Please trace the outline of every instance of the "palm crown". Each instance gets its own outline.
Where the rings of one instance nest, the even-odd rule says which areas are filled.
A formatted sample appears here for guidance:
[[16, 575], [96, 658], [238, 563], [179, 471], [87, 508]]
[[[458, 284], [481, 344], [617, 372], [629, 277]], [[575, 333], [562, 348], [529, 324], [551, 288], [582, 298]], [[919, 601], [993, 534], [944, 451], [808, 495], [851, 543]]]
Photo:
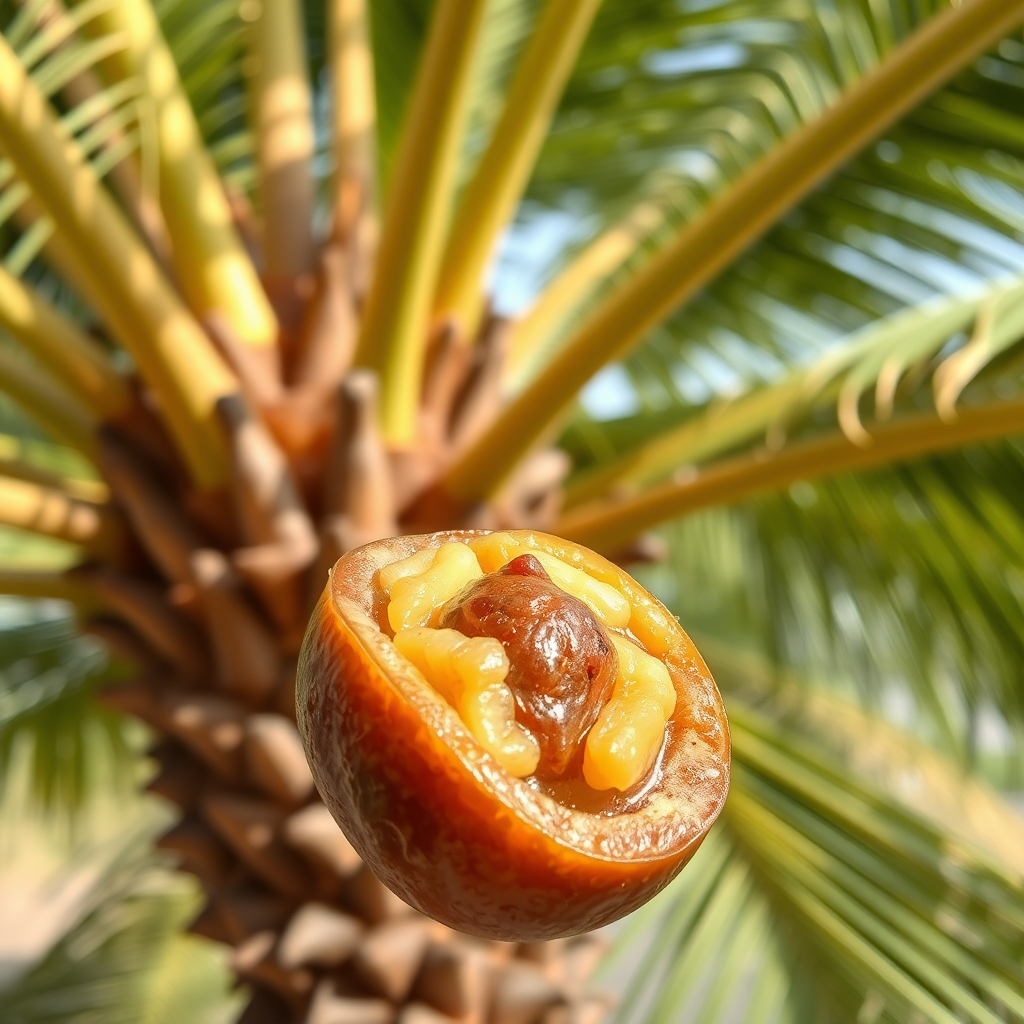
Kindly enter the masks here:
[[[980, 0], [955, 5], [525, 0], [329, 0], [324, 11], [289, 0], [40, 2], [0, 7], [0, 226], [7, 244], [0, 280], [0, 387], [6, 395], [0, 521], [43, 539], [12, 544], [0, 591], [73, 602], [80, 623], [138, 671], [106, 698], [161, 733], [155, 788], [185, 812], [164, 839], [209, 891], [193, 930], [236, 945], [233, 966], [254, 988], [247, 1019], [401, 1019], [594, 1020], [607, 1006], [580, 984], [593, 944], [489, 952], [405, 918], [321, 820], [290, 722], [294, 656], [311, 596], [339, 553], [380, 536], [470, 524], [542, 527], [626, 560], [652, 554], [644, 531], [695, 510], [710, 510], [666, 528], [667, 560], [645, 571], [702, 643], [729, 699], [736, 779], [722, 824], [671, 892], [635, 917], [606, 969], [630, 969], [620, 1013], [625, 1020], [1012, 1020], [1024, 1014], [1024, 829], [996, 796], [847, 702], [844, 684], [891, 708], [894, 692], [915, 707], [924, 733], [978, 766], [978, 719], [1020, 730], [1020, 451], [1007, 439], [1024, 428], [1020, 381], [1024, 44], [1014, 35], [1024, 4]], [[0, 756], [10, 768], [30, 743], [34, 785], [47, 799], [78, 799], [99, 754], [123, 746], [127, 728], [89, 699], [111, 670], [62, 623], [18, 612], [6, 630]], [[124, 870], [135, 916], [116, 926], [83, 909], [77, 935], [98, 950], [93, 970], [123, 970], [124, 943], [159, 951], [138, 970], [166, 980], [169, 930], [144, 932], [172, 898], [139, 885], [140, 860]], [[47, 1019], [47, 989], [84, 984], [62, 947], [0, 994], [18, 1019]], [[301, 945], [314, 903], [336, 930], [329, 957]], [[138, 1020], [141, 995], [121, 989], [101, 1007]], [[508, 294], [526, 286], [536, 295], [510, 315]]]

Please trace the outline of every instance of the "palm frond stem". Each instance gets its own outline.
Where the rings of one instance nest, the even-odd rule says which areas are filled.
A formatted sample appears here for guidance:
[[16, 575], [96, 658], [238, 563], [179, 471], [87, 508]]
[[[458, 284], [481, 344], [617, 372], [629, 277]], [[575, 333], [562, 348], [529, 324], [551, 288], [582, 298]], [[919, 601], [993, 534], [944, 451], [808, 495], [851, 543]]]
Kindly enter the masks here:
[[[158, 175], [149, 157], [143, 160], [133, 153], [115, 163], [109, 170], [107, 179], [165, 271], [170, 268], [170, 240], [159, 202]], [[80, 68], [61, 87], [62, 93], [72, 108], [62, 121], [70, 132], [81, 127], [74, 122], [94, 120], [125, 102], [132, 104], [136, 121], [141, 125], [149, 119], [151, 112], [147, 100], [139, 94], [138, 84], [129, 80], [105, 89], [93, 70], [94, 62]], [[70, 25], [64, 36], [70, 36], [76, 29], [77, 24], [73, 19], [83, 8], [69, 14], [60, 0], [52, 0], [41, 13], [43, 23], [58, 24], [66, 20]], [[124, 132], [115, 131], [106, 139], [106, 149], [114, 150], [124, 143]], [[147, 154], [151, 147], [144, 143], [139, 149]]]
[[7, 44], [0, 39], [0, 143], [53, 222], [60, 225], [61, 236], [100, 313], [121, 344], [133, 354], [143, 379], [151, 386], [198, 482], [213, 486], [226, 478], [227, 462], [224, 439], [213, 413], [217, 399], [236, 390], [236, 381], [204, 333], [163, 276], [149, 252], [99, 182], [73, 142], [67, 138], [45, 100], [35, 88]]
[[601, 280], [620, 267], [644, 239], [650, 236], [665, 220], [665, 210], [655, 201], [644, 200], [619, 221], [593, 239], [547, 284], [533, 304], [512, 326], [507, 369], [505, 373], [506, 391], [513, 391], [523, 384], [539, 362], [544, 345], [560, 325], [584, 300]]
[[74, 498], [95, 504], [104, 504], [109, 500], [110, 492], [105, 483], [95, 480], [63, 475], [40, 465], [32, 458], [34, 445], [28, 445], [21, 439], [5, 434], [0, 434], [0, 475], [18, 480], [23, 480], [63, 492]]
[[450, 316], [466, 339], [476, 336], [484, 301], [485, 274], [498, 237], [510, 220], [532, 170], [556, 106], [601, 0], [548, 0], [521, 58], [506, 98], [504, 110], [488, 146], [460, 198], [442, 260], [434, 306], [436, 317]]
[[359, 211], [356, 224], [345, 223], [340, 226], [347, 232], [356, 231], [359, 238], [360, 263], [372, 264], [377, 231], [377, 197], [376, 108], [373, 53], [369, 33], [369, 19], [366, 0], [330, 0], [328, 13], [333, 130], [335, 197], [339, 207], [337, 215], [347, 213], [340, 209], [343, 202], [342, 192], [349, 182], [357, 184]]
[[718, 196], [663, 249], [594, 311], [545, 368], [496, 418], [485, 434], [448, 469], [442, 489], [456, 501], [471, 502], [494, 493], [523, 455], [553, 430], [581, 387], [600, 367], [626, 353], [673, 310], [704, 286], [825, 177], [997, 39], [1015, 27], [1024, 16], [1024, 3], [995, 0], [975, 0], [936, 14], [844, 94], [828, 110], [793, 133]]
[[99, 423], [89, 409], [36, 364], [21, 356], [6, 345], [0, 348], [0, 390], [6, 394], [26, 412], [30, 418], [56, 439], [80, 452], [93, 461], [96, 454], [95, 431]]
[[57, 489], [0, 475], [0, 523], [48, 537], [84, 547], [91, 553], [100, 557], [117, 559], [124, 550], [126, 535], [123, 521], [109, 505], [88, 502]]
[[[933, 357], [944, 345], [1005, 296], [1018, 297], [1022, 289], [1018, 278], [1008, 282], [998, 282], [974, 294], [934, 298], [877, 320], [849, 336], [843, 344], [831, 348], [807, 367], [795, 370], [777, 382], [727, 400], [716, 402], [674, 428], [666, 429], [632, 451], [579, 475], [566, 489], [565, 508], [574, 508], [620, 488], [637, 488], [664, 477], [679, 466], [703, 463], [764, 434], [769, 448], [781, 447], [788, 425], [815, 408], [835, 403], [840, 428], [855, 443], [869, 443], [860, 419], [859, 404], [864, 392], [875, 384], [877, 417], [881, 422], [890, 418], [896, 390], [908, 367]], [[985, 334], [995, 334], [1000, 344], [1009, 344], [1024, 332], [1013, 305], [1005, 305], [997, 325]], [[947, 362], [959, 362], [960, 350], [937, 368], [936, 382]], [[982, 364], [977, 357], [971, 362], [976, 373]]]
[[17, 570], [0, 568], [0, 594], [31, 599], [50, 599], [66, 601], [80, 608], [96, 607], [97, 601], [95, 595], [88, 586], [69, 578], [63, 573], [44, 570], [21, 569]]
[[840, 431], [820, 439], [790, 445], [775, 453], [765, 448], [706, 467], [681, 469], [676, 479], [631, 498], [596, 502], [569, 511], [552, 528], [556, 533], [599, 550], [614, 550], [657, 523], [714, 505], [731, 504], [762, 491], [783, 487], [800, 480], [811, 480], [847, 472], [861, 471], [966, 445], [1024, 433], [1024, 400], [1018, 399], [974, 407], [960, 407], [956, 419], [949, 423], [936, 414], [908, 417], [872, 428], [867, 445], [856, 444]]
[[131, 401], [131, 393], [126, 377], [118, 371], [98, 346], [33, 290], [0, 267], [0, 323], [28, 349], [46, 364], [48, 370], [100, 419], [113, 418], [126, 411]]
[[72, 247], [55, 231], [53, 222], [46, 210], [31, 193], [14, 213], [13, 218], [22, 231], [22, 235], [6, 255], [3, 265], [11, 275], [19, 276], [32, 261], [41, 254], [49, 266], [87, 303], [95, 309], [101, 308], [102, 298], [94, 290], [94, 284], [85, 272]]
[[312, 273], [316, 262], [312, 234], [313, 208], [313, 181], [310, 168], [314, 150], [312, 103], [306, 69], [306, 58], [300, 6], [295, 0], [278, 0], [259, 5], [259, 12], [249, 29], [251, 54], [254, 66], [251, 101], [256, 135], [264, 231], [265, 273], [272, 280], [294, 279]]
[[159, 156], [159, 191], [162, 210], [172, 240], [174, 266], [192, 310], [200, 317], [218, 309], [228, 319], [238, 337], [246, 344], [265, 347], [276, 343], [277, 327], [274, 314], [251, 261], [233, 225], [230, 209], [217, 173], [205, 149], [196, 120], [151, 4], [144, 0], [127, 0], [109, 5], [84, 27], [87, 33], [119, 35], [127, 44], [105, 62], [104, 69], [114, 68], [120, 80], [135, 78], [144, 84], [144, 93], [154, 107], [156, 144]]
[[415, 436], [419, 394], [431, 308], [452, 198], [472, 65], [486, 6], [485, 0], [442, 0], [434, 8], [431, 25], [412, 94], [390, 188], [386, 214], [372, 287], [366, 303], [356, 357], [357, 364], [377, 371], [381, 385], [381, 419], [384, 438], [393, 445], [408, 445]]

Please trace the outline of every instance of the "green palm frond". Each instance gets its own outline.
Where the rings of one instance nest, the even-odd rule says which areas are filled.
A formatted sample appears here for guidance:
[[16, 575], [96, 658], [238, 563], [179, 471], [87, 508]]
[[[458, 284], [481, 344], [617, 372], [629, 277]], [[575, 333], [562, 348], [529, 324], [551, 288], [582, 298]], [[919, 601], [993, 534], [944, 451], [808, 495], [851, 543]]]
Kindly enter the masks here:
[[[1024, 885], [1018, 849], [1015, 868], [990, 848], [1004, 840], [1013, 857], [1024, 830], [1011, 811], [933, 756], [917, 788], [918, 806], [934, 795], [946, 805], [925, 814], [853, 773], [828, 747], [842, 727], [834, 723], [830, 735], [804, 706], [791, 719], [768, 717], [736, 699], [730, 703], [734, 748], [734, 783], [721, 829], [711, 835], [692, 866], [637, 922], [657, 936], [627, 993], [618, 1019], [661, 1024], [671, 1020], [909, 1020], [918, 1012], [925, 1020], [994, 1022], [1012, 1019], [1024, 1012], [1019, 949], [1024, 927]], [[862, 716], [843, 720], [841, 702], [832, 701], [827, 710], [840, 724], [857, 728], [857, 745], [873, 742], [881, 760], [906, 764], [904, 742]], [[948, 820], [958, 797], [964, 814], [972, 800], [985, 804], [972, 821]], [[627, 932], [618, 955], [637, 954]], [[896, 793], [906, 783], [896, 774]]]
[[916, 1010], [931, 1019], [953, 1021], [960, 1016], [993, 1022], [1022, 1012], [1021, 968], [1016, 956], [1024, 925], [1024, 884], [1020, 875], [946, 830], [916, 820], [893, 801], [872, 792], [809, 746], [802, 746], [763, 719], [733, 712], [736, 774], [728, 818], [730, 827], [793, 927], [804, 930], [853, 990], [878, 991], [894, 1019], [903, 1019]]
[[208, 941], [180, 934], [200, 902], [193, 882], [174, 872], [151, 848], [157, 831], [166, 825], [167, 813], [150, 801], [132, 797], [113, 808], [101, 802], [93, 807], [85, 834], [70, 841], [54, 838], [54, 821], [36, 809], [28, 814], [8, 797], [0, 805], [5, 838], [16, 831], [20, 841], [0, 848], [0, 862], [20, 868], [20, 891], [7, 891], [2, 918], [6, 933], [0, 941], [7, 958], [0, 973], [0, 1017], [11, 1024], [40, 1024], [44, 1022], [173, 1024], [186, 1020], [204, 1024], [225, 1024], [237, 1015], [240, 994], [229, 996], [227, 968], [223, 954]]
[[[903, 4], [877, 4], [869, 12], [856, 2], [833, 5], [724, 3], [680, 4], [651, 0], [642, 4], [606, 3], [589, 38], [534, 176], [524, 214], [529, 222], [553, 208], [570, 214], [575, 222], [574, 238], [592, 231], [618, 216], [654, 178], [669, 182], [666, 226], [614, 276], [626, 276], [682, 222], [690, 221], [707, 202], [750, 164], [838, 95], [841, 89], [873, 66], [914, 23], [931, 12], [931, 7], [910, 10]], [[586, 176], [577, 171], [585, 163]]]
[[715, 1024], [794, 1020], [792, 985], [782, 951], [769, 920], [769, 904], [753, 878], [749, 864], [737, 852], [729, 837], [721, 829], [712, 832], [688, 867], [686, 875], [649, 906], [635, 915], [603, 966], [603, 977], [614, 978], [619, 971], [629, 977], [617, 1013], [610, 1019], [617, 1024], [665, 1024], [680, 1020], [695, 1020]]
[[[834, 411], [841, 429], [858, 442], [866, 441], [859, 411], [860, 398], [870, 388], [880, 420], [890, 418], [896, 390], [910, 370], [918, 371], [910, 378], [920, 395], [931, 380], [931, 361], [948, 346], [955, 345], [958, 352], [947, 355], [945, 371], [933, 367], [940, 380], [965, 361], [959, 351], [964, 348], [964, 333], [978, 323], [974, 350], [982, 349], [974, 374], [1022, 338], [1024, 328], [1019, 301], [1024, 292], [1019, 278], [1010, 278], [968, 296], [932, 298], [882, 318], [836, 342], [806, 366], [798, 368], [769, 385], [711, 403], [700, 415], [694, 409], [680, 425], [668, 430], [665, 415], [655, 418], [662, 432], [643, 443], [643, 424], [626, 418], [601, 428], [602, 464], [589, 480], [585, 477], [570, 489], [569, 504], [579, 504], [613, 486], [646, 484], [663, 478], [684, 466], [697, 465], [760, 440], [777, 451], [798, 426], [821, 419], [816, 413]], [[596, 457], [576, 441], [576, 451], [583, 468]], [[607, 460], [608, 452], [625, 448], [618, 460]], [[593, 426], [580, 440], [585, 443], [595, 436]], [[943, 406], [949, 417], [955, 415], [953, 407]]]
[[[982, 449], [905, 468], [799, 488], [761, 501], [752, 509], [765, 580], [784, 663], [802, 665], [821, 661], [854, 670], [872, 703], [897, 700], [895, 693], [911, 693], [915, 704], [967, 758], [974, 756], [980, 717], [993, 710], [1020, 736], [1024, 721], [1017, 670], [1023, 612], [1017, 580], [1021, 570], [1017, 538], [1021, 527], [1016, 502], [1022, 478], [1019, 450], [1010, 445]], [[814, 637], [820, 646], [815, 659]]]
[[[682, 172], [698, 200], [720, 187], [786, 133], [816, 113], [879, 60], [910, 27], [940, 6], [929, 4], [909, 12], [903, 4], [876, 5], [870, 14], [854, 1], [823, 8], [810, 2], [752, 4], [744, 2], [705, 4], [648, 0], [641, 4], [606, 2], [564, 98], [562, 113], [538, 167], [533, 194], [538, 201], [556, 202], [569, 186], [575, 153], [596, 163], [586, 189], [593, 201], [623, 195], [653, 170], [667, 165]], [[895, 32], [890, 18], [910, 16]]]
[[52, 603], [33, 603], [4, 599], [0, 612], [0, 795], [20, 758], [31, 763], [32, 788], [40, 805], [73, 812], [98, 790], [114, 785], [127, 792], [135, 783], [138, 773], [132, 770], [138, 747], [137, 727], [97, 703], [97, 690], [117, 678], [101, 645], [79, 636], [65, 606]]
[[107, 903], [66, 934], [42, 962], [10, 990], [0, 990], [0, 1006], [10, 1024], [85, 1024], [91, 1022], [166, 1024], [187, 1020], [202, 1024], [226, 1024], [238, 1014], [238, 1000], [226, 998], [225, 968], [209, 951], [196, 948], [200, 940], [182, 938], [180, 931], [196, 908], [193, 896], [179, 883], [170, 885], [166, 876], [161, 879], [165, 891], [108, 893]]
[[[570, 509], [560, 528], [591, 539], [617, 529], [636, 532], [674, 513], [678, 514], [808, 477], [877, 465], [1014, 432], [1020, 400], [1015, 348], [1024, 332], [1019, 278], [1002, 280], [968, 297], [932, 299], [883, 318], [828, 349], [805, 368], [792, 371], [776, 382], [730, 400], [717, 400], [671, 429], [661, 416], [661, 435], [642, 441], [642, 427], [627, 420], [608, 430], [592, 424], [577, 429], [576, 448], [588, 445], [604, 457], [602, 464], [570, 485], [567, 498]], [[869, 390], [874, 393], [874, 414], [870, 422], [861, 413], [861, 397]], [[641, 485], [664, 479], [672, 472], [675, 482], [647, 494]], [[716, 461], [716, 456], [746, 448], [745, 460]], [[600, 500], [610, 489], [621, 499], [618, 504]], [[627, 451], [614, 459], [617, 440]]]
[[[703, 512], [666, 530], [671, 552], [669, 565], [647, 570], [647, 578], [705, 644], [716, 640], [756, 650], [804, 678], [829, 679], [834, 689], [858, 693], [869, 705], [916, 729], [1005, 784], [1010, 782], [1024, 744], [1018, 670], [1024, 609], [1020, 596], [1019, 495], [1022, 482], [1020, 454], [1014, 445], [999, 445], [902, 467], [812, 484], [804, 482], [733, 508]], [[979, 744], [986, 730], [993, 733], [999, 749], [987, 752]]]
[[[714, 394], [735, 393], [804, 361], [850, 331], [907, 304], [945, 293], [961, 294], [1022, 267], [1013, 195], [1019, 187], [1019, 80], [1012, 75], [1020, 56], [1012, 38], [924, 106], [831, 181], [626, 361], [637, 406], [653, 415], [652, 432], [675, 410], [683, 411]], [[835, 94], [851, 75], [867, 70], [910, 25], [900, 5], [880, 5], [869, 19], [858, 5], [748, 5], [726, 3], [689, 11], [656, 5], [662, 20], [629, 27], [629, 15], [606, 6], [595, 27], [531, 187], [534, 208], [571, 210], [584, 232], [616, 216], [653, 174], [670, 174], [676, 179], [668, 222], [686, 221], [741, 170]], [[569, 154], [586, 153], [587, 179], [572, 177]], [[561, 169], [549, 163], [560, 145], [568, 156]], [[627, 275], [644, 257], [643, 250], [619, 272]]]

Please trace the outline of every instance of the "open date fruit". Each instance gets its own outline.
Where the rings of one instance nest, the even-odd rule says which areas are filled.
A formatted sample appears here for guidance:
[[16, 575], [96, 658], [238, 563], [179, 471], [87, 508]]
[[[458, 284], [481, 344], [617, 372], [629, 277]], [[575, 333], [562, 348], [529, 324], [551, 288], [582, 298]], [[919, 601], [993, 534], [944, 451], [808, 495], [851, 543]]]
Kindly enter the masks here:
[[615, 921], [658, 893], [693, 855], [724, 803], [729, 779], [729, 733], [721, 698], [701, 657], [674, 618], [627, 574], [593, 552], [549, 535], [525, 531], [497, 533], [462, 531], [380, 541], [349, 553], [337, 562], [307, 631], [299, 663], [297, 705], [299, 724], [317, 787], [349, 840], [384, 883], [411, 905], [445, 924], [485, 938], [525, 941], [571, 935]]

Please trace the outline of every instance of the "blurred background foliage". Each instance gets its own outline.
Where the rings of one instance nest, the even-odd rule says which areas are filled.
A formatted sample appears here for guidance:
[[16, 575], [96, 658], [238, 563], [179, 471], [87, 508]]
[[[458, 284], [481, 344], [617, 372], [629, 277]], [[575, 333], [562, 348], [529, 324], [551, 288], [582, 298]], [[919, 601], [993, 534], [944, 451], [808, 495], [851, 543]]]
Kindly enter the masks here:
[[196, 881], [174, 871], [170, 859], [154, 850], [153, 842], [174, 818], [168, 806], [139, 792], [149, 772], [143, 753], [148, 740], [141, 724], [108, 711], [96, 699], [97, 689], [125, 675], [125, 666], [111, 665], [99, 643], [79, 636], [65, 606], [58, 602], [29, 602], [4, 599], [0, 606], [0, 1017], [7, 1024], [69, 1022], [172, 1024], [183, 1021], [212, 1024], [234, 1020], [241, 1006], [240, 994], [232, 992], [226, 955], [214, 943], [181, 933], [202, 904]]
[[[669, 558], [639, 573], [693, 633], [723, 688], [735, 730], [735, 783], [725, 815], [690, 869], [623, 930], [605, 973], [623, 990], [619, 1022], [1004, 1021], [1024, 1019], [1024, 825], [982, 781], [1019, 801], [1024, 784], [1024, 449], [1011, 439], [867, 473], [808, 483], [690, 516], [662, 530]], [[983, 57], [833, 177], [631, 355], [592, 380], [562, 441], [576, 461], [575, 487], [611, 464], [655, 480], [702, 458], [772, 441], [772, 431], [811, 436], [839, 425], [854, 433], [863, 405], [925, 407], [941, 362], [965, 347], [973, 314], [991, 313], [988, 351], [967, 386], [983, 399], [1018, 394], [1022, 365], [1019, 291], [1024, 282], [1024, 41], [1019, 32]], [[229, 1021], [240, 1004], [215, 946], [178, 933], [197, 906], [195, 891], [150, 849], [167, 811], [131, 793], [146, 773], [143, 730], [105, 711], [94, 695], [119, 673], [58, 604], [10, 601], [0, 606], [0, 837], [5, 876], [31, 878], [5, 899], [0, 936], [42, 919], [22, 953], [0, 951], [0, 1016], [6, 1021]], [[908, 0], [604, 0], [493, 276], [496, 306], [517, 313], [588, 242], [645, 202], [657, 209], [644, 242], [606, 284], [634, 271], [655, 247], [781, 139], [822, 110], [942, 3]], [[232, 187], [252, 193], [255, 177], [245, 98], [247, 6], [256, 0], [160, 0], [155, 4], [216, 163]], [[383, 188], [431, 6], [427, 0], [376, 0], [372, 5]], [[466, 178], [500, 110], [502, 91], [538, 5], [534, 0], [492, 0], [463, 159]], [[50, 279], [35, 242], [0, 213], [6, 263], [74, 310], [77, 301]], [[306, 3], [310, 73], [317, 88], [322, 178], [328, 175], [321, 5]], [[68, 563], [67, 549], [3, 531], [5, 561]], [[0, 21], [13, 45], [32, 46], [28, 3], [0, 2]], [[12, 405], [2, 402], [0, 427], [15, 443], [45, 445]], [[76, 55], [64, 51], [40, 63], [54, 75]], [[128, 144], [144, 147], [143, 115], [134, 115]]]

